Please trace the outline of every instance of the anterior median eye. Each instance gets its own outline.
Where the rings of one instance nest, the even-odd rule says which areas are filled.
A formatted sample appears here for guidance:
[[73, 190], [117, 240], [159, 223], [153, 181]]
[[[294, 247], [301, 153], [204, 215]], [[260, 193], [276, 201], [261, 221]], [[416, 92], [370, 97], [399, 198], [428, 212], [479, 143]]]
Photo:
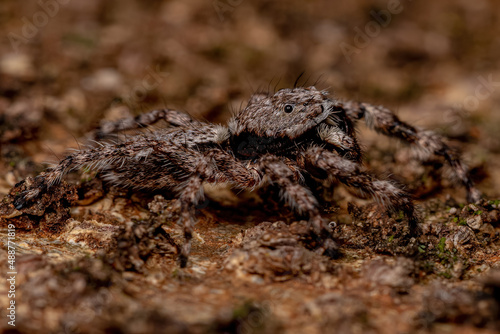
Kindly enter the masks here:
[[288, 113], [292, 112], [294, 108], [293, 105], [285, 105], [284, 110], [287, 114]]

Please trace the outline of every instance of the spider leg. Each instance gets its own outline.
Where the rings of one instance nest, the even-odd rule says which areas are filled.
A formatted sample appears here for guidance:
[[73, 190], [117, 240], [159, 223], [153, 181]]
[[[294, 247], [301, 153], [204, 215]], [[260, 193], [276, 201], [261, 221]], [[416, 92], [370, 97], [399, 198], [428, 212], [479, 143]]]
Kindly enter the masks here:
[[[183, 228], [185, 242], [182, 247], [179, 256], [180, 267], [182, 268], [186, 267], [191, 248], [191, 242], [194, 229], [195, 217], [195, 206], [204, 199], [203, 188], [202, 184], [204, 180], [199, 172], [190, 176], [188, 180], [182, 184], [178, 186], [178, 197], [180, 209], [179, 223]], [[203, 164], [199, 166], [203, 169]]]
[[[352, 161], [361, 162], [362, 158], [362, 152], [354, 133], [351, 133], [347, 131], [333, 121], [340, 118], [330, 116], [327, 121], [318, 127], [318, 134], [320, 138], [327, 146], [327, 148], [331, 148], [337, 152], [342, 156]], [[341, 126], [344, 124], [339, 122]], [[344, 119], [348, 121], [348, 118]]]
[[271, 181], [279, 186], [282, 192], [282, 197], [287, 204], [300, 214], [306, 214], [309, 218], [310, 229], [314, 236], [320, 241], [322, 245], [318, 251], [330, 257], [335, 257], [337, 254], [338, 247], [332, 238], [332, 232], [326, 221], [321, 217], [320, 213], [319, 204], [317, 200], [310, 190], [299, 183], [296, 179], [296, 174], [284, 162], [273, 156], [267, 155], [259, 160], [258, 164], [261, 171], [269, 177]]
[[192, 236], [194, 227], [195, 215], [195, 207], [199, 202], [204, 200], [203, 187], [203, 181], [215, 183], [228, 182], [237, 187], [242, 188], [253, 188], [262, 182], [262, 178], [256, 169], [249, 168], [239, 161], [233, 156], [218, 148], [213, 148], [204, 152], [200, 152], [192, 150], [189, 155], [182, 155], [178, 157], [177, 165], [191, 165], [192, 171], [187, 180], [176, 187], [181, 211], [179, 222], [183, 226], [185, 242], [182, 248], [179, 257], [181, 267], [185, 267], [190, 253]]
[[362, 170], [362, 166], [360, 164], [341, 157], [334, 153], [319, 147], [312, 147], [305, 152], [303, 164], [305, 169], [313, 175], [319, 175], [324, 178], [329, 177], [334, 177], [348, 187], [354, 187], [368, 194], [389, 209], [394, 211], [399, 210], [403, 211], [409, 222], [410, 233], [413, 235], [419, 235], [418, 220], [414, 205], [409, 195], [389, 181], [376, 179], [374, 176]]
[[459, 153], [447, 145], [441, 136], [431, 131], [426, 131], [420, 130], [400, 120], [395, 114], [385, 107], [372, 105], [366, 103], [346, 102], [343, 107], [349, 117], [354, 120], [358, 120], [364, 118], [368, 126], [376, 131], [385, 135], [398, 138], [404, 141], [415, 145], [427, 155], [433, 154], [443, 157], [451, 167], [455, 174], [460, 180], [467, 190], [467, 200], [470, 202], [477, 202], [481, 197], [481, 193], [474, 185], [468, 174], [466, 166], [461, 162]]
[[262, 180], [260, 173], [254, 168], [250, 168], [237, 159], [232, 155], [219, 148], [213, 148], [203, 152], [191, 150], [189, 154], [177, 155], [175, 163], [180, 167], [184, 165], [189, 165], [191, 171], [189, 177], [175, 188], [177, 190], [181, 214], [180, 213], [179, 222], [183, 226], [185, 242], [182, 248], [179, 257], [181, 267], [185, 267], [190, 253], [192, 236], [194, 227], [195, 215], [195, 206], [204, 199], [203, 186], [204, 181], [213, 183], [228, 182], [236, 187], [251, 189], [260, 184]]
[[217, 183], [222, 183], [226, 182], [236, 189], [247, 189], [252, 190], [262, 183], [262, 175], [256, 167], [252, 166], [248, 163], [243, 162], [235, 158], [233, 155], [221, 150], [214, 149], [212, 152], [212, 157], [217, 167], [217, 172], [214, 178], [207, 181]]
[[168, 109], [161, 109], [159, 110], [153, 110], [139, 115], [133, 118], [128, 118], [116, 121], [105, 122], [101, 124], [99, 128], [95, 130], [93, 135], [95, 139], [102, 139], [109, 135], [122, 131], [137, 129], [146, 127], [155, 123], [161, 120], [164, 120], [172, 126], [185, 126], [195, 121], [187, 114], [176, 110]]
[[142, 136], [135, 136], [131, 141], [113, 145], [115, 144], [104, 143], [97, 147], [91, 149], [78, 151], [72, 154], [67, 156], [54, 167], [38, 175], [35, 179], [35, 181], [28, 189], [17, 196], [14, 202], [15, 207], [19, 209], [23, 208], [27, 203], [46, 191], [52, 186], [58, 184], [66, 174], [73, 170], [85, 168], [92, 171], [115, 170], [128, 170], [132, 172], [135, 166], [143, 164], [141, 160], [146, 160], [149, 154], [154, 151], [159, 149], [161, 145], [158, 141]]
[[131, 141], [116, 145], [110, 144], [104, 144], [100, 147], [78, 152], [68, 156], [52, 169], [37, 176], [34, 183], [15, 198], [14, 205], [18, 210], [28, 205], [30, 201], [48, 191], [50, 187], [58, 183], [66, 173], [74, 169], [86, 167], [95, 171], [102, 171], [104, 179], [110, 183], [124, 188], [157, 190], [174, 190], [178, 196], [179, 223], [183, 229], [185, 242], [178, 257], [182, 268], [186, 266], [191, 247], [191, 243], [195, 219], [195, 207], [204, 196], [202, 182], [206, 180], [217, 180], [217, 173], [211, 152], [201, 152], [181, 146], [173, 142], [160, 142], [154, 139], [143, 136], [135, 136]]

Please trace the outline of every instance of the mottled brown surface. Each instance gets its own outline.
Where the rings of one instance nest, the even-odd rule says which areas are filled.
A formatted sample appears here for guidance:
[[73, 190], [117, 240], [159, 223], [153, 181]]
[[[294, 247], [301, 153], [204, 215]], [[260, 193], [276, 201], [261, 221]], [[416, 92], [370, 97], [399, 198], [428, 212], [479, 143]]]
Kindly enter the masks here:
[[[42, 10], [37, 1], [0, 1], [0, 134], [0, 197], [2, 214], [12, 215], [17, 228], [16, 332], [27, 333], [211, 333], [323, 333], [493, 333], [499, 331], [500, 247], [499, 235], [500, 143], [500, 92], [498, 3], [491, 1], [403, 1], [401, 11], [347, 61], [340, 47], [341, 43], [355, 44], [356, 28], [363, 29], [373, 19], [369, 12], [388, 9], [387, 1], [328, 2], [324, 1], [250, 2], [93, 0], [69, 2], [14, 51], [8, 33], [22, 35], [23, 17], [33, 23], [33, 16]], [[403, 121], [433, 130], [450, 138], [452, 146], [462, 149], [479, 189], [486, 195], [486, 200], [473, 206], [465, 204], [465, 192], [440, 175], [447, 167], [434, 160], [422, 165], [409, 150], [360, 128], [367, 168], [401, 182], [415, 196], [424, 220], [422, 238], [406, 239], [404, 217], [384, 214], [377, 206], [357, 198], [339, 186], [333, 192], [319, 187], [314, 193], [323, 197], [323, 215], [338, 223], [333, 230], [343, 255], [334, 261], [316, 254], [296, 239], [305, 222], [278, 203], [278, 190], [272, 187], [254, 194], [229, 192], [226, 188], [206, 189], [210, 199], [199, 206], [190, 267], [180, 270], [175, 257], [183, 236], [176, 222], [171, 194], [142, 194], [112, 188], [87, 174], [75, 173], [35, 211], [19, 215], [5, 205], [9, 193], [19, 181], [44, 171], [46, 161], [58, 161], [71, 149], [87, 143], [83, 137], [105, 120], [115, 120], [166, 106], [212, 122], [224, 122], [257, 90], [291, 87], [302, 71], [302, 79], [335, 93], [336, 97], [382, 104], [395, 110]], [[0, 252], [1, 279], [7, 271], [7, 253], [4, 246]], [[8, 303], [6, 284], [0, 287], [0, 308]], [[7, 235], [4, 218], [0, 238], [3, 246]], [[11, 329], [2, 314], [1, 328]]]

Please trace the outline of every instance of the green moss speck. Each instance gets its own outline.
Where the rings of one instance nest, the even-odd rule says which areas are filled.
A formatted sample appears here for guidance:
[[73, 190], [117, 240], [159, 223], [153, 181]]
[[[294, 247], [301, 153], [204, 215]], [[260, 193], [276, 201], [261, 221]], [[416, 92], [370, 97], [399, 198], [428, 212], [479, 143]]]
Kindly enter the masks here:
[[444, 237], [442, 237], [439, 241], [439, 242], [436, 247], [437, 247], [437, 249], [440, 253], [444, 253], [445, 249], [446, 238]]
[[451, 279], [452, 277], [452, 275], [447, 271], [445, 272], [441, 272], [439, 275], [447, 279]]

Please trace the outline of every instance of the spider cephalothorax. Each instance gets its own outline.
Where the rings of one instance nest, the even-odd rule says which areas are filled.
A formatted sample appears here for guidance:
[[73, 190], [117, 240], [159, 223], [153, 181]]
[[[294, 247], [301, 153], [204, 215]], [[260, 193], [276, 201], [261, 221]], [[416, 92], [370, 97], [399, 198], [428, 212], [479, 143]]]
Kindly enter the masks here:
[[357, 160], [360, 159], [359, 147], [354, 136], [354, 129], [341, 104], [328, 98], [328, 93], [324, 91], [319, 91], [312, 87], [307, 88], [283, 89], [272, 95], [260, 93], [253, 96], [247, 107], [243, 110], [229, 122], [231, 145], [235, 153], [243, 158], [256, 157], [266, 153], [270, 153], [288, 156], [295, 156], [300, 151], [314, 143], [333, 149]]
[[389, 109], [364, 103], [342, 102], [329, 98], [328, 92], [309, 87], [280, 90], [274, 94], [255, 94], [244, 109], [230, 120], [227, 127], [193, 120], [185, 114], [172, 110], [158, 110], [121, 122], [104, 124], [96, 133], [101, 137], [124, 130], [137, 128], [152, 124], [161, 119], [172, 125], [164, 129], [138, 134], [118, 143], [103, 142], [99, 147], [80, 151], [68, 156], [53, 168], [39, 175], [29, 187], [15, 198], [14, 205], [20, 211], [62, 178], [70, 170], [84, 167], [99, 171], [103, 178], [114, 185], [138, 190], [175, 191], [179, 200], [179, 220], [184, 229], [185, 242], [180, 255], [181, 266], [186, 266], [195, 219], [194, 208], [203, 198], [203, 183], [227, 183], [239, 189], [251, 189], [270, 181], [280, 188], [283, 200], [299, 213], [309, 217], [310, 233], [318, 242], [317, 251], [334, 256], [337, 247], [332, 239], [329, 224], [320, 216], [320, 204], [304, 180], [309, 179], [334, 180], [374, 198], [390, 209], [405, 212], [412, 235], [418, 234], [418, 220], [413, 203], [408, 194], [390, 181], [378, 179], [364, 169], [361, 163], [362, 154], [355, 136], [354, 123], [364, 117], [370, 127], [381, 133], [407, 141], [426, 154], [442, 156], [449, 164], [467, 189], [469, 201], [477, 201], [481, 196], [469, 178], [455, 151], [451, 150], [437, 134], [417, 129], [401, 121]]

